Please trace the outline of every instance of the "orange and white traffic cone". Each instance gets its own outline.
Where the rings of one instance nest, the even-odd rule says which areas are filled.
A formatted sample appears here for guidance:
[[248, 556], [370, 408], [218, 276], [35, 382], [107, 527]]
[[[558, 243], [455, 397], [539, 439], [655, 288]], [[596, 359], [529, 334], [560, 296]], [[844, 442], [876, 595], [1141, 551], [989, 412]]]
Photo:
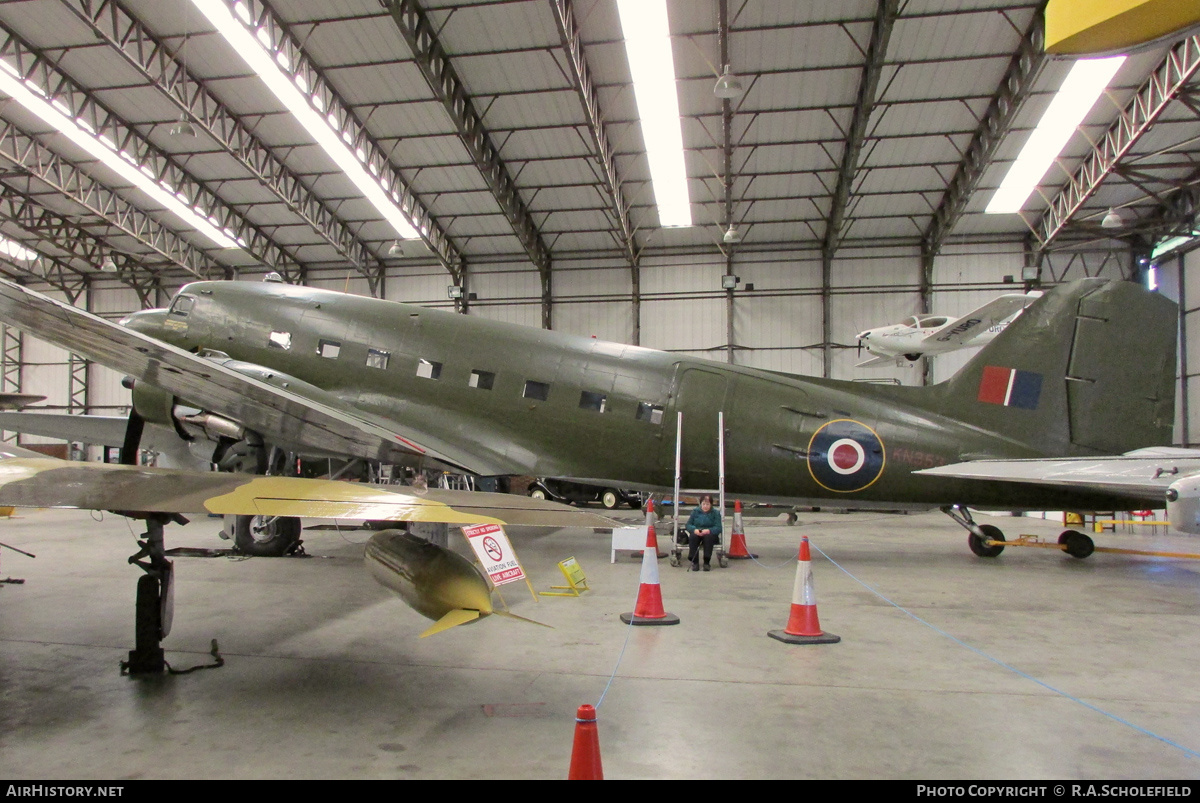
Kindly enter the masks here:
[[619, 616], [623, 623], [636, 625], [672, 625], [680, 623], [680, 618], [665, 611], [663, 606], [653, 531], [648, 531], [641, 569], [639, 591], [634, 611], [630, 613], [623, 613]]
[[790, 644], [815, 644], [836, 643], [840, 641], [839, 636], [822, 631], [819, 624], [812, 574], [809, 541], [807, 536], [803, 536], [799, 549], [797, 569], [793, 592], [793, 597], [788, 624], [784, 630], [775, 630], [767, 632], [770, 637]]
[[595, 708], [589, 704], [584, 704], [577, 709], [576, 724], [568, 780], [603, 780], [603, 775]]
[[646, 512], [646, 524], [648, 536], [648, 543], [653, 545], [656, 556], [660, 559], [666, 557], [668, 553], [663, 552], [659, 549], [658, 544], [657, 535], [654, 522], [656, 517], [654, 513], [654, 504], [652, 499], [647, 501]]
[[730, 548], [727, 553], [728, 559], [748, 559], [757, 558], [758, 555], [749, 553], [746, 545], [742, 515], [742, 504], [739, 500], [735, 500], [733, 519], [733, 530], [730, 541]]

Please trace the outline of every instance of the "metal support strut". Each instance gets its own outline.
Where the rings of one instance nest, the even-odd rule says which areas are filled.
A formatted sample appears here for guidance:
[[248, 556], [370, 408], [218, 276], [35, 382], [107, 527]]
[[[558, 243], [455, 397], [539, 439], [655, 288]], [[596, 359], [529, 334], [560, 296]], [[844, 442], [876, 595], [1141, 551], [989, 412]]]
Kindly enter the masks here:
[[958, 504], [941, 507], [942, 511], [968, 530], [968, 544], [972, 552], [980, 557], [994, 558], [1000, 555], [1004, 548], [1005, 537], [999, 528], [992, 525], [980, 525], [976, 523], [966, 507]]
[[151, 514], [146, 517], [147, 532], [143, 534], [145, 540], [138, 541], [139, 551], [128, 559], [129, 563], [137, 566], [144, 571], [137, 584], [135, 618], [135, 649], [129, 652], [128, 660], [121, 662], [121, 674], [161, 674], [168, 668], [160, 641], [170, 633], [173, 616], [173, 563], [165, 557], [163, 526], [171, 522], [186, 524], [186, 519], [176, 514]]

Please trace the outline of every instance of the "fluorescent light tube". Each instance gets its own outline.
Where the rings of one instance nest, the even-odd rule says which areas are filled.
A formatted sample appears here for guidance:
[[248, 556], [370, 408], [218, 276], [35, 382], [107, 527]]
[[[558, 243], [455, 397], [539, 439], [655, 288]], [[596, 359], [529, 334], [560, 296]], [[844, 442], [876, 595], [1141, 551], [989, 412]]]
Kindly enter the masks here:
[[117, 150], [114, 144], [106, 138], [97, 137], [87, 124], [69, 117], [66, 109], [50, 102], [42, 89], [20, 78], [16, 70], [6, 61], [0, 59], [0, 91], [8, 95], [147, 195], [222, 248], [237, 248], [242, 246], [204, 215], [188, 206], [175, 189], [150, 177], [147, 169], [136, 164], [131, 156]]
[[332, 125], [336, 125], [336, 117], [330, 122], [312, 106], [317, 101], [294, 83], [293, 79], [279, 68], [290, 69], [285, 54], [268, 52], [270, 45], [268, 31], [261, 28], [251, 33], [249, 16], [241, 3], [237, 4], [241, 19], [237, 19], [223, 0], [191, 0], [194, 4], [264, 82], [365, 197], [391, 225], [402, 239], [419, 239], [418, 232], [377, 180], [371, 176], [362, 161], [365, 154], [351, 152]]
[[32, 251], [14, 242], [0, 236], [0, 253], [13, 259], [24, 261], [32, 261], [38, 257], [37, 252]]
[[671, 43], [665, 0], [618, 0], [618, 7], [643, 135], [648, 157], [653, 189], [661, 227], [691, 226], [692, 222]]
[[1064, 82], [985, 210], [988, 214], [1018, 213], [1031, 194], [1125, 60], [1123, 55], [1108, 58], [1079, 60], [1075, 63]]

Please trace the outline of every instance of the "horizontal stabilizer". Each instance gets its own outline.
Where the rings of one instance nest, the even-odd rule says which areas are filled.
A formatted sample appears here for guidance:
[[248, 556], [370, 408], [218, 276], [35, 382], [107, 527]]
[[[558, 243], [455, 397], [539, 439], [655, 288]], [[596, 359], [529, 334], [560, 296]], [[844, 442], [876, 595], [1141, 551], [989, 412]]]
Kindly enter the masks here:
[[453, 609], [447, 613], [431, 626], [419, 635], [423, 638], [447, 630], [453, 627], [475, 621], [481, 617], [481, 613], [477, 610]]
[[870, 359], [866, 360], [857, 364], [856, 367], [860, 368], [873, 366], [898, 362], [898, 358], [894, 356], [877, 356]]
[[1120, 456], [1047, 459], [980, 460], [921, 470], [914, 473], [942, 477], [1068, 487], [1080, 490], [1102, 491], [1134, 499], [1148, 499], [1164, 493], [1170, 485], [1181, 477], [1200, 472], [1200, 450], [1164, 448], [1148, 448], [1134, 451]]

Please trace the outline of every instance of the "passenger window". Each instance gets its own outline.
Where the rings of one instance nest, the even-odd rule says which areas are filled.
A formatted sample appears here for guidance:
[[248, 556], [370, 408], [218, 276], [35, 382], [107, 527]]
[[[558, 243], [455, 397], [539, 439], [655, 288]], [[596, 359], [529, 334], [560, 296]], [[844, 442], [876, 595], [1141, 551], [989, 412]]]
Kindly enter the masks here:
[[486, 390], [492, 390], [496, 375], [492, 372], [477, 370], [472, 370], [469, 381], [469, 386], [475, 388]]
[[176, 297], [169, 310], [169, 314], [181, 317], [187, 317], [195, 302], [195, 298], [181, 295]]
[[603, 413], [606, 408], [606, 395], [599, 393], [588, 391], [582, 391], [580, 399], [579, 406], [582, 409], [592, 410]]
[[274, 331], [270, 334], [268, 343], [269, 347], [286, 350], [290, 349], [291, 343], [291, 334], [287, 332], [280, 332]]
[[380, 369], [387, 369], [390, 357], [390, 352], [374, 349], [368, 349], [366, 361], [366, 367]]
[[323, 339], [320, 339], [318, 345], [317, 352], [321, 357], [331, 359], [338, 359], [340, 354], [341, 344], [337, 342]]
[[652, 424], [661, 424], [663, 416], [663, 406], [644, 402], [639, 402], [638, 408], [636, 416], [637, 420], [647, 421]]
[[531, 380], [527, 380], [524, 387], [523, 397], [535, 400], [544, 401], [548, 399], [550, 384]]
[[418, 360], [417, 372], [417, 376], [436, 380], [439, 379], [442, 367], [442, 363], [427, 360], [422, 358]]

